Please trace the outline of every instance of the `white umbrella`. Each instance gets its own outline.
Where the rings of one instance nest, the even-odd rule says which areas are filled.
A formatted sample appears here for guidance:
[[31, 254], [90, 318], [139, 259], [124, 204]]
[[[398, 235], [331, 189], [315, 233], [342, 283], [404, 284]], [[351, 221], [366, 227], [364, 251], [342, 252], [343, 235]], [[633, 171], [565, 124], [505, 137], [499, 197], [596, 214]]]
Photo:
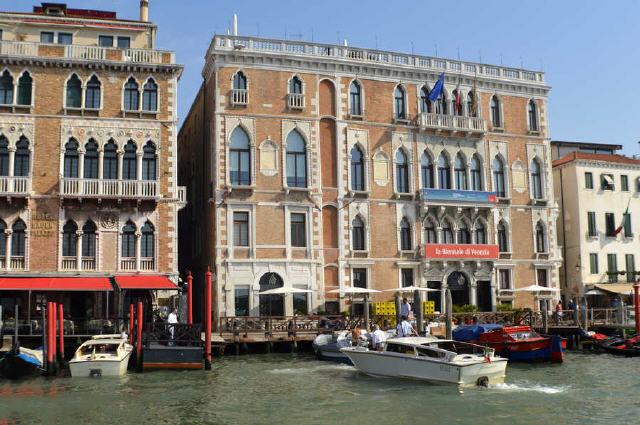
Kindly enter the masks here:
[[388, 292], [412, 292], [416, 291], [425, 292], [439, 292], [442, 290], [438, 289], [424, 287], [410, 286], [406, 286], [408, 287], [397, 288], [387, 289], [383, 291]]
[[289, 294], [306, 293], [310, 293], [313, 291], [306, 289], [291, 287], [280, 287], [278, 288], [270, 289], [258, 293], [261, 295], [278, 295]]
[[558, 292], [561, 290], [557, 288], [548, 287], [537, 285], [531, 285], [524, 287], [515, 289], [514, 292], [543, 292], [547, 291], [554, 292]]
[[356, 287], [347, 287], [343, 289], [336, 289], [328, 291], [326, 292], [330, 293], [334, 293], [355, 294], [369, 294], [378, 293], [382, 291], [372, 289]]
[[603, 291], [598, 289], [592, 289], [586, 292], [585, 291], [585, 295], [605, 295], [607, 294]]

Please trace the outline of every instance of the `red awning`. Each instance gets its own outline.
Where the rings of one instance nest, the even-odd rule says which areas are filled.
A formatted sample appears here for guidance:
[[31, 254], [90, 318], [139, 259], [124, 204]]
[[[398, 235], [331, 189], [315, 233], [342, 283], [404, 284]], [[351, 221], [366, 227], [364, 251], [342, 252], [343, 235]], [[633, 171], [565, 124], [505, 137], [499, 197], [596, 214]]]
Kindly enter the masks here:
[[0, 280], [0, 290], [12, 290], [55, 291], [113, 291], [109, 277], [49, 277], [45, 278], [33, 277], [26, 277], [22, 278], [16, 277], [2, 277]]
[[116, 276], [115, 279], [117, 286], [121, 289], [135, 289], [158, 290], [176, 290], [180, 289], [166, 276], [162, 275], [138, 275], [136, 276]]

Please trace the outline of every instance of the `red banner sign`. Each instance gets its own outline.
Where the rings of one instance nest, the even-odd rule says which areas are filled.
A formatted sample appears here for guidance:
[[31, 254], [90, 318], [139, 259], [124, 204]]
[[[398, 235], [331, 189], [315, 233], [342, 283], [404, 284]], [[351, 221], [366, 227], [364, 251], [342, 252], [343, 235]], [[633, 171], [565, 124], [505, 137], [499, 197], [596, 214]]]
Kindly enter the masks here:
[[489, 259], [494, 260], [499, 258], [499, 250], [498, 245], [492, 245], [480, 244], [476, 245], [468, 244], [425, 244], [425, 258], [430, 259], [458, 259], [485, 260]]

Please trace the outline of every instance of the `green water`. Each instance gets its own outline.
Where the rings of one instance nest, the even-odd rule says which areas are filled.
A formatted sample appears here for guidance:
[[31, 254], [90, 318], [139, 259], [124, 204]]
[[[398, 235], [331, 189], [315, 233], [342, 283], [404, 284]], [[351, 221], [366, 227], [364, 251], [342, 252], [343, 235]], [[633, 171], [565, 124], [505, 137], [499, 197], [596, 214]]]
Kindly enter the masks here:
[[40, 379], [19, 383], [0, 382], [0, 424], [29, 424], [44, 423], [77, 424], [365, 424], [600, 424], [618, 422], [628, 424], [640, 424], [640, 359], [618, 358], [606, 355], [568, 353], [563, 365], [517, 365], [508, 367], [506, 383], [486, 389], [466, 389], [461, 394], [455, 387], [431, 385], [419, 382], [367, 377], [348, 366], [318, 361], [309, 355], [254, 355], [216, 359], [213, 371], [158, 372], [128, 375], [122, 378], [74, 379]]

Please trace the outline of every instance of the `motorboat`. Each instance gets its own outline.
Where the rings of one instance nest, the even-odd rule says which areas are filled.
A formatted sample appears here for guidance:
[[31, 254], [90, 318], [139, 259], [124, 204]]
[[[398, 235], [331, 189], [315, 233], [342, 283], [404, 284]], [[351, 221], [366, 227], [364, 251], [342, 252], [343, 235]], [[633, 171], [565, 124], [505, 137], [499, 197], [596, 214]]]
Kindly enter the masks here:
[[[339, 350], [343, 348], [352, 346], [353, 338], [352, 331], [339, 331], [331, 333], [318, 335], [312, 343], [313, 349], [318, 359], [322, 360], [335, 361], [351, 364], [351, 362], [347, 356]], [[358, 339], [357, 345], [366, 347], [369, 343], [370, 336], [367, 332], [362, 330]]]
[[16, 342], [9, 351], [4, 353], [0, 361], [0, 375], [7, 379], [14, 380], [26, 378], [40, 375], [44, 372], [43, 365], [43, 349], [30, 349], [22, 347]]
[[113, 376], [120, 376], [126, 374], [129, 360], [133, 347], [120, 335], [97, 335], [86, 341], [77, 349], [74, 356], [69, 362], [69, 366], [72, 377]]
[[357, 369], [366, 374], [374, 376], [416, 379], [439, 383], [448, 383], [462, 386], [477, 385], [485, 386], [495, 383], [503, 382], [506, 374], [507, 359], [496, 356], [493, 349], [475, 344], [460, 342], [452, 340], [440, 340], [433, 337], [403, 337], [389, 339], [384, 343], [381, 352], [362, 347], [346, 347], [341, 349], [349, 358]]
[[561, 363], [563, 359], [563, 338], [554, 335], [544, 336], [537, 333], [529, 326], [506, 326], [494, 324], [483, 324], [479, 325], [460, 326], [453, 331], [453, 338], [458, 341], [475, 343], [493, 348], [499, 356], [504, 357], [512, 361], [549, 361]]
[[613, 337], [599, 341], [597, 345], [599, 348], [610, 354], [631, 357], [635, 357], [640, 356], [640, 334], [627, 339], [620, 337]]

